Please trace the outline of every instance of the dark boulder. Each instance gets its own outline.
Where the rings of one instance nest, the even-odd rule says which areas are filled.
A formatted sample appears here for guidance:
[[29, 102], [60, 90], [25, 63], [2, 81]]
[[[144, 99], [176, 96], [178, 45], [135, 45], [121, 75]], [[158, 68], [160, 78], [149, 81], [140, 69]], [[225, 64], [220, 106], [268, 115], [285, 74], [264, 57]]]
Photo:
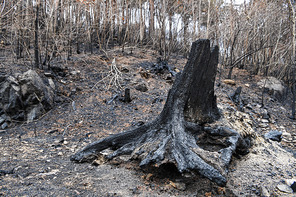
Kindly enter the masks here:
[[7, 127], [11, 120], [25, 121], [31, 121], [37, 118], [45, 112], [52, 108], [54, 104], [54, 96], [55, 98], [54, 90], [51, 84], [53, 82], [46, 78], [42, 79], [34, 70], [30, 70], [24, 73], [12, 76], [2, 74], [0, 77], [0, 125], [3, 129], [3, 126]]

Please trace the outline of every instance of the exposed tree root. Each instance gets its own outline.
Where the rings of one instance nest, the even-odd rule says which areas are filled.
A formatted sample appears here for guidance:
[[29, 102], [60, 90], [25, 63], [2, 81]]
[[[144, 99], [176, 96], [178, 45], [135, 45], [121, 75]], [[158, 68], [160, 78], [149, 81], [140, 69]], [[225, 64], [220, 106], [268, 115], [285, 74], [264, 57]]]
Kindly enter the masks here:
[[[166, 163], [174, 163], [181, 173], [192, 170], [197, 172], [222, 186], [226, 184], [226, 175], [228, 166], [231, 160], [232, 155], [237, 148], [245, 149], [248, 147], [237, 132], [226, 128], [219, 128], [215, 129], [207, 128], [203, 128], [198, 125], [186, 124], [166, 125], [159, 125], [159, 128], [154, 128], [150, 126], [146, 125], [127, 132], [114, 135], [90, 144], [82, 150], [71, 157], [71, 161], [84, 162], [90, 162], [96, 159], [99, 152], [108, 148], [116, 149], [114, 152], [106, 156], [107, 160], [122, 155], [131, 154], [132, 159], [141, 159], [140, 166], [145, 166], [151, 164], [155, 164], [160, 165]], [[202, 145], [207, 143], [207, 148]], [[214, 150], [220, 147], [218, 151]]]

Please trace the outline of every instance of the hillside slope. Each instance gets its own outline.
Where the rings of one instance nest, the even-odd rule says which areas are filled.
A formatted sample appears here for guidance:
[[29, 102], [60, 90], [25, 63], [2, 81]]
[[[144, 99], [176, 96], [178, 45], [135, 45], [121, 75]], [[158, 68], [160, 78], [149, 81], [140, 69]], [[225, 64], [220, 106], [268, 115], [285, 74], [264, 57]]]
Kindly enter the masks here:
[[[62, 66], [57, 61], [55, 67], [62, 67], [61, 73], [53, 72], [57, 90], [56, 107], [36, 121], [29, 123], [12, 123], [9, 129], [0, 131], [0, 170], [7, 170], [0, 173], [0, 196], [17, 196], [21, 195], [36, 196], [138, 196], [215, 196], [219, 195], [234, 196], [259, 196], [265, 193], [275, 196], [289, 195], [278, 190], [277, 186], [282, 184], [289, 179], [296, 179], [296, 161], [295, 157], [296, 143], [295, 122], [289, 119], [289, 105], [279, 101], [271, 95], [265, 93], [263, 99], [265, 105], [262, 109], [262, 89], [256, 83], [263, 79], [261, 76], [252, 76], [244, 70], [234, 69], [234, 86], [224, 82], [226, 71], [222, 70], [221, 77], [217, 82], [216, 91], [218, 106], [223, 116], [217, 123], [233, 128], [245, 135], [251, 135], [253, 140], [253, 146], [248, 155], [238, 158], [234, 158], [229, 170], [227, 187], [221, 188], [202, 177], [189, 175], [183, 176], [175, 172], [173, 166], [166, 166], [162, 169], [143, 170], [139, 168], [136, 161], [129, 162], [125, 156], [108, 162], [102, 158], [97, 160], [94, 164], [77, 164], [70, 162], [69, 156], [91, 142], [114, 133], [120, 132], [152, 120], [160, 113], [163, 106], [169, 89], [174, 79], [168, 71], [157, 73], [152, 65], [157, 62], [154, 51], [138, 49], [131, 54], [123, 54], [116, 50], [108, 52], [108, 56], [104, 55], [83, 55], [77, 56]], [[237, 107], [229, 97], [240, 85], [242, 88], [243, 112], [239, 111]], [[262, 136], [271, 130], [277, 130], [284, 133], [282, 142], [267, 141]], [[183, 57], [174, 56], [169, 63], [172, 69], [176, 72], [180, 71], [187, 61]], [[7, 73], [22, 72], [30, 68], [3, 64], [1, 70]], [[130, 88], [132, 101], [127, 103], [121, 101], [125, 88]], [[114, 58], [116, 65], [111, 66]], [[263, 114], [268, 115], [267, 121]], [[44, 71], [38, 71], [42, 75]]]

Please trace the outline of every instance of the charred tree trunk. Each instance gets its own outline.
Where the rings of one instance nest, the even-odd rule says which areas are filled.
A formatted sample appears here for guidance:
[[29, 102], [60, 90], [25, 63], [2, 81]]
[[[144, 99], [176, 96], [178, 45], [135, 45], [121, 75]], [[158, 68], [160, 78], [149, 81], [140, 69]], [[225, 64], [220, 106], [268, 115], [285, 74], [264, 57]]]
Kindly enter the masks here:
[[230, 162], [233, 152], [238, 148], [242, 149], [246, 148], [244, 141], [237, 132], [227, 128], [219, 127], [214, 128], [204, 127], [204, 123], [212, 122], [219, 119], [220, 115], [216, 103], [216, 98], [214, 94], [214, 85], [216, 72], [218, 61], [218, 47], [211, 49], [209, 40], [199, 40], [193, 43], [189, 59], [182, 73], [178, 74], [172, 89], [169, 91], [166, 103], [160, 115], [153, 121], [138, 128], [110, 136], [104, 139], [94, 142], [72, 156], [70, 160], [80, 162], [88, 162], [96, 159], [100, 152], [105, 149], [110, 148], [116, 151], [106, 157], [109, 159], [125, 154], [131, 154], [132, 158], [141, 160], [140, 166], [145, 166], [151, 164], [158, 164], [171, 163], [175, 164], [180, 172], [195, 171], [222, 186], [226, 184], [226, 178], [227, 168]]

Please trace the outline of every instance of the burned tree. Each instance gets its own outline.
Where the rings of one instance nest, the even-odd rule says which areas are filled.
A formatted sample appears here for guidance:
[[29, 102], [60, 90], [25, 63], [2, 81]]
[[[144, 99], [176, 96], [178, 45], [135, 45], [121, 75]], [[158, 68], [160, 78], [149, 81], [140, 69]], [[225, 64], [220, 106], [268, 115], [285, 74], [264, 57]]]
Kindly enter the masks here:
[[104, 139], [94, 142], [72, 156], [70, 160], [78, 162], [88, 162], [96, 159], [100, 151], [110, 148], [115, 151], [106, 157], [111, 159], [117, 156], [130, 153], [132, 158], [141, 160], [140, 166], [145, 166], [151, 164], [157, 164], [174, 163], [180, 172], [195, 171], [222, 186], [226, 184], [226, 180], [225, 175], [233, 153], [238, 149], [242, 150], [246, 148], [244, 141], [238, 133], [228, 128], [219, 127], [213, 128], [204, 125], [219, 119], [220, 115], [218, 110], [214, 93], [214, 85], [216, 72], [218, 61], [218, 46], [211, 49], [209, 40], [197, 40], [192, 46], [189, 59], [182, 73], [177, 75], [175, 82], [168, 94], [167, 100], [163, 109], [159, 116], [153, 121], [131, 130], [110, 136]]

